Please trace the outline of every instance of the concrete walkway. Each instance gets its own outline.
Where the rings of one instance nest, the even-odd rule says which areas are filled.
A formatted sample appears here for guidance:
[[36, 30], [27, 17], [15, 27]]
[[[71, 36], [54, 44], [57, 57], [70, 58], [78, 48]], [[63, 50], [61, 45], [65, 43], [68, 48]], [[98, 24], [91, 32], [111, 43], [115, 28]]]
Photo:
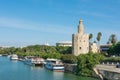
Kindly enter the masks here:
[[111, 72], [120, 73], [120, 68], [116, 68], [116, 66], [114, 65], [107, 65], [103, 64], [105, 65], [99, 64], [101, 65], [96, 65], [96, 68], [99, 70], [107, 71]]

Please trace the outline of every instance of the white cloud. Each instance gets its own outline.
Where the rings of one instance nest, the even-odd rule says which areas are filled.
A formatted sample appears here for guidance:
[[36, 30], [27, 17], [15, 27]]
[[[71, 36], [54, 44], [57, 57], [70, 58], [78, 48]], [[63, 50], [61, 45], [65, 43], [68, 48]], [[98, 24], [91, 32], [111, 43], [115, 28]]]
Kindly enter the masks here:
[[14, 28], [28, 30], [40, 31], [44, 32], [48, 32], [52, 33], [50, 32], [54, 33], [67, 34], [71, 34], [71, 32], [74, 32], [72, 28], [74, 27], [69, 27], [60, 25], [56, 25], [52, 24], [53, 25], [49, 24], [45, 23], [47, 24], [34, 23], [36, 22], [22, 20], [9, 18], [1, 17], [0, 18], [0, 27], [5, 27]]

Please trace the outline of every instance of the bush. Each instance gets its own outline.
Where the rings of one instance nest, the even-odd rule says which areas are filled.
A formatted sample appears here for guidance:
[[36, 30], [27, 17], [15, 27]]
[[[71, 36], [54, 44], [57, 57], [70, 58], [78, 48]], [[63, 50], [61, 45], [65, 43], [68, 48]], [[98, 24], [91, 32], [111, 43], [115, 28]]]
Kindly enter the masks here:
[[108, 52], [108, 56], [109, 55], [112, 56], [110, 55], [115, 55], [119, 56], [120, 54], [120, 42], [116, 43], [118, 44], [114, 44], [109, 48]]
[[88, 76], [92, 76], [93, 74], [93, 68], [97, 63], [98, 65], [103, 58], [104, 60], [104, 56], [99, 54], [94, 54], [91, 53], [87, 54], [82, 54], [78, 56], [77, 68], [77, 72], [76, 70], [77, 75]]
[[65, 63], [69, 63], [73, 64], [77, 63], [77, 57], [71, 54], [66, 54], [62, 56], [62, 61]]
[[50, 53], [46, 56], [49, 58], [61, 59], [59, 58], [61, 58], [61, 54], [57, 53]]

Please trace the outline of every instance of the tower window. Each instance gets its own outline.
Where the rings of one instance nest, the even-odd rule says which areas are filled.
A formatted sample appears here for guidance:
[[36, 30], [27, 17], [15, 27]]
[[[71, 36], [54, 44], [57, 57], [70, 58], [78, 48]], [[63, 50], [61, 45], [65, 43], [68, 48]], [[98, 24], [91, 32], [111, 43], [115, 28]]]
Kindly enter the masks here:
[[83, 48], [79, 47], [80, 50]]

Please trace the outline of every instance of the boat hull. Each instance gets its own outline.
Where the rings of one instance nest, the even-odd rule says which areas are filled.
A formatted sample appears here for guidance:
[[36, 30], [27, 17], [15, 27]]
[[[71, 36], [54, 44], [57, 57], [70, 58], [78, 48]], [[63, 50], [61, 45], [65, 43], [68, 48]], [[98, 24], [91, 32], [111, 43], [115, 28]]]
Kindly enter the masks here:
[[10, 56], [10, 60], [18, 60], [18, 56], [14, 54]]
[[18, 60], [18, 58], [10, 58], [10, 60]]
[[52, 67], [52, 64], [51, 66], [47, 64], [45, 64], [45, 68], [49, 70], [55, 71], [62, 72], [64, 71], [64, 67]]
[[27, 58], [26, 58], [24, 62], [26, 64], [33, 66], [43, 66], [44, 64], [43, 63], [44, 61], [40, 59], [36, 59], [30, 58], [31, 59]]
[[31, 66], [42, 66], [45, 65], [41, 63], [39, 64], [37, 63], [25, 62], [24, 63]]

